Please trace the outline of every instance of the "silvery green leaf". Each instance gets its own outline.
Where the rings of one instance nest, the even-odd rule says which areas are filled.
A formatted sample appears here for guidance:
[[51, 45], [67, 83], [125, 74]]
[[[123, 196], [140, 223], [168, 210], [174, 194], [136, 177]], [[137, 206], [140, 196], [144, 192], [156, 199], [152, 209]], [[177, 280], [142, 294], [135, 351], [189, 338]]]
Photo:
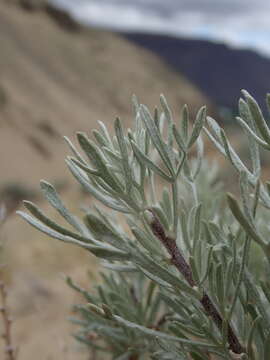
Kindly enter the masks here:
[[173, 218], [171, 202], [170, 195], [169, 191], [167, 187], [164, 187], [162, 195], [162, 199], [161, 206], [163, 210], [168, 218], [169, 223], [172, 223]]
[[83, 176], [81, 172], [79, 172], [77, 167], [73, 164], [67, 160], [67, 164], [69, 168], [73, 175], [83, 187], [83, 188], [98, 200], [108, 207], [120, 212], [127, 213], [131, 212], [130, 211], [129, 209], [118, 201], [111, 197], [100, 191], [95, 187]]
[[238, 169], [237, 164], [234, 160], [232, 153], [232, 148], [229, 143], [225, 133], [223, 129], [221, 129], [220, 132], [221, 139], [223, 146], [223, 147], [228, 158], [232, 164], [233, 165]]
[[151, 160], [145, 155], [144, 155], [133, 141], [131, 141], [132, 148], [136, 157], [140, 163], [147, 166], [148, 167], [158, 175], [163, 178], [167, 181], [169, 182], [173, 182], [173, 181], [172, 177], [168, 175], [162, 170]]
[[85, 223], [95, 238], [100, 241], [104, 241], [105, 243], [109, 243], [114, 246], [123, 250], [126, 248], [124, 241], [121, 237], [121, 236], [116, 233], [116, 231], [112, 231], [112, 229], [96, 215], [89, 213], [87, 213], [85, 217]]
[[249, 107], [251, 115], [253, 118], [264, 140], [269, 144], [270, 144], [270, 131], [265, 120], [261, 111], [260, 108], [255, 100], [247, 91], [244, 90], [242, 91], [245, 97], [247, 103]]
[[270, 302], [270, 288], [269, 283], [264, 281], [265, 280], [261, 280], [260, 283], [260, 287], [262, 288], [264, 295], [268, 302], [269, 304]]
[[80, 162], [80, 161], [75, 158], [71, 157], [67, 157], [67, 161], [68, 160], [73, 163], [77, 165], [80, 168], [90, 175], [97, 176], [99, 176], [99, 171], [95, 169], [90, 168], [89, 166], [85, 164]]
[[239, 110], [240, 118], [243, 117], [244, 123], [248, 123], [248, 128], [251, 129], [251, 134], [246, 128], [245, 131], [247, 133], [250, 145], [249, 148], [250, 148], [250, 152], [252, 164], [253, 172], [255, 176], [260, 176], [261, 170], [260, 155], [260, 151], [258, 143], [254, 137], [253, 135], [254, 133], [256, 137], [257, 136], [258, 130], [253, 118], [250, 113], [249, 108], [246, 102], [242, 99], [240, 99], [239, 104]]
[[192, 249], [193, 255], [194, 255], [197, 245], [198, 247], [198, 242], [200, 239], [200, 232], [201, 216], [201, 212], [202, 204], [200, 204], [194, 208], [194, 216], [193, 233], [193, 251]]
[[86, 164], [86, 162], [83, 158], [82, 156], [77, 150], [68, 137], [65, 136], [63, 137], [66, 142], [70, 148], [75, 157], [82, 163]]
[[225, 156], [226, 156], [226, 153], [224, 149], [223, 145], [221, 145], [220, 141], [216, 139], [216, 137], [212, 135], [212, 134], [205, 126], [203, 129], [206, 134], [211, 141], [212, 141], [215, 146], [220, 152], [222, 154]]
[[177, 145], [178, 143], [179, 149], [183, 152], [187, 151], [186, 150], [186, 147], [184, 141], [182, 137], [178, 131], [175, 124], [173, 124], [172, 127], [173, 132]]
[[97, 143], [100, 147], [107, 146], [108, 146], [108, 144], [107, 140], [100, 132], [95, 129], [92, 132], [93, 136], [94, 136]]
[[[159, 346], [163, 351], [163, 357], [159, 360], [188, 360], [189, 358], [189, 351], [182, 346], [180, 348], [174, 344], [170, 344], [166, 341], [157, 338], [156, 341]], [[193, 357], [195, 353], [197, 354], [201, 352], [199, 349], [194, 349], [194, 353], [192, 350], [192, 355]], [[205, 360], [200, 358], [199, 358], [196, 360]]]
[[244, 130], [246, 130], [246, 131], [256, 142], [267, 150], [270, 150], [270, 145], [258, 136], [249, 126], [242, 118], [238, 117], [236, 117], [237, 122], [241, 125]]
[[175, 151], [172, 146], [171, 148], [167, 143], [163, 142], [163, 146], [165, 150], [168, 154], [169, 158], [173, 168], [175, 167], [175, 157], [176, 159], [175, 152]]
[[31, 213], [33, 215], [40, 221], [50, 228], [66, 236], [68, 236], [81, 241], [92, 243], [96, 241], [90, 237], [88, 232], [88, 236], [83, 236], [79, 234], [77, 234], [63, 227], [56, 223], [52, 220], [47, 217], [36, 205], [29, 201], [24, 201], [23, 203], [27, 210], [29, 210]]
[[227, 196], [228, 203], [231, 210], [234, 216], [247, 233], [249, 235], [250, 235], [252, 239], [265, 249], [266, 248], [266, 244], [264, 240], [259, 234], [255, 228], [251, 225], [249, 221], [243, 213], [237, 201], [234, 197], [233, 195], [228, 193]]
[[201, 278], [200, 283], [199, 281], [199, 286], [203, 285], [206, 280], [208, 276], [210, 271], [210, 267], [212, 263], [212, 258], [213, 246], [210, 246], [209, 249], [207, 256], [206, 265], [205, 273], [204, 274]]
[[148, 131], [150, 137], [155, 147], [164, 163], [164, 164], [167, 168], [173, 177], [174, 173], [173, 165], [171, 162], [170, 156], [166, 147], [165, 147], [159, 131], [155, 124], [155, 123], [151, 115], [148, 110], [145, 106], [141, 105], [140, 110], [142, 117], [143, 120]]
[[133, 114], [135, 118], [139, 112], [139, 106], [140, 108], [138, 100], [135, 94], [133, 94], [131, 98], [132, 104]]
[[139, 128], [141, 129], [137, 131], [139, 132], [135, 134], [131, 131], [130, 130], [127, 134], [129, 142], [133, 141], [140, 149], [144, 154], [146, 153], [145, 144], [145, 136], [146, 130], [143, 128]]
[[[112, 231], [117, 233], [120, 236], [124, 238], [126, 234], [121, 225], [116, 221], [118, 217], [118, 214], [110, 211], [109, 212], [104, 210], [103, 207], [100, 207], [96, 205], [94, 205], [94, 208], [100, 220], [105, 223], [108, 228]], [[89, 212], [89, 208], [86, 212], [87, 215]]]
[[[223, 145], [220, 145], [219, 141], [216, 140], [206, 128], [205, 127], [205, 131], [209, 137], [222, 154], [226, 156], [227, 155], [230, 160], [235, 167], [239, 172], [244, 171], [248, 176], [248, 180], [251, 185], [255, 186], [257, 181], [257, 179], [246, 167], [239, 158], [238, 156], [228, 142], [225, 134], [222, 129], [218, 132], [220, 137], [220, 141], [223, 141]], [[264, 204], [267, 208], [270, 208], [270, 198], [266, 192], [263, 186], [261, 186], [260, 191], [260, 195], [262, 200]], [[224, 147], [225, 145], [226, 149]]]
[[[88, 182], [95, 186], [97, 190], [98, 190], [109, 196], [118, 200], [122, 194], [119, 195], [119, 192], [113, 189], [103, 178], [103, 176], [90, 176], [92, 177], [88, 177]], [[108, 165], [108, 170], [113, 172], [116, 173], [115, 167]]]
[[161, 292], [160, 295], [161, 298], [163, 302], [177, 314], [181, 316], [181, 318], [189, 318], [192, 311], [187, 308], [186, 307], [181, 300], [183, 299], [179, 299], [178, 295], [177, 294], [177, 298], [168, 293]]
[[195, 216], [197, 208], [197, 205], [194, 205], [190, 210], [189, 214], [188, 215], [188, 220], [187, 225], [189, 233], [189, 236], [192, 237], [193, 237], [194, 233], [194, 228]]
[[137, 267], [144, 275], [155, 283], [162, 287], [169, 289], [172, 289], [171, 285], [169, 284], [157, 275], [152, 273], [152, 272], [147, 271], [146, 268], [143, 267], [139, 265], [137, 265]]
[[101, 133], [106, 140], [107, 145], [105, 146], [107, 146], [112, 149], [113, 149], [113, 146], [111, 138], [106, 126], [102, 121], [98, 121], [100, 128]]
[[183, 164], [183, 173], [186, 178], [188, 183], [192, 186], [193, 182], [193, 180], [191, 170], [189, 165], [187, 161], [184, 161]]
[[252, 179], [253, 183], [255, 182], [255, 178], [254, 177], [243, 163], [234, 150], [230, 144], [228, 140], [224, 131], [222, 129], [221, 132], [221, 137], [226, 154], [228, 158], [231, 162], [234, 167], [240, 172], [242, 171], [246, 172], [250, 179]]
[[143, 326], [133, 323], [122, 318], [116, 315], [114, 315], [114, 319], [120, 324], [131, 329], [137, 330], [138, 331], [147, 336], [153, 337], [156, 338], [156, 337], [169, 341], [178, 342], [186, 345], [187, 346], [195, 346], [207, 348], [211, 349], [212, 348], [217, 348], [217, 345], [210, 344], [208, 343], [189, 340], [184, 339], [177, 337], [169, 335], [160, 331], [152, 330]]
[[189, 238], [188, 228], [187, 223], [188, 225], [188, 218], [185, 212], [183, 211], [181, 211], [180, 216], [181, 229], [182, 233], [182, 238], [186, 247], [190, 254], [192, 250], [190, 236]]
[[132, 359], [133, 355], [134, 355], [132, 351], [128, 350], [128, 351], [122, 354], [116, 358], [114, 359], [117, 360], [127, 360]]
[[197, 147], [197, 152], [196, 167], [192, 177], [193, 177], [194, 181], [196, 179], [200, 172], [203, 160], [204, 150], [204, 144], [201, 135], [198, 138], [196, 143]]
[[86, 135], [82, 133], [77, 133], [78, 140], [80, 144], [80, 145], [87, 155], [98, 171], [100, 175], [106, 183], [111, 186], [112, 189], [116, 191], [121, 193], [123, 191], [122, 186], [118, 179], [114, 176], [113, 172], [109, 171], [104, 161], [104, 159], [99, 148], [90, 140], [86, 137]]
[[202, 271], [203, 261], [205, 257], [205, 245], [203, 241], [198, 241], [198, 244], [196, 250], [195, 248], [194, 257], [197, 265], [198, 271], [198, 273], [201, 273]]
[[166, 212], [164, 212], [162, 207], [159, 205], [154, 205], [151, 207], [154, 211], [158, 218], [165, 230], [169, 231], [170, 227], [169, 219], [168, 218]]
[[252, 209], [252, 213], [254, 218], [255, 218], [257, 209], [259, 203], [260, 193], [261, 184], [259, 180], [258, 180], [255, 186], [255, 191], [253, 204]]
[[172, 114], [166, 99], [163, 94], [160, 97], [160, 102], [166, 118], [168, 125], [168, 143], [169, 149], [172, 149], [173, 143], [173, 139], [172, 124], [173, 126]]
[[226, 272], [224, 278], [224, 284], [225, 294], [228, 294], [232, 286], [232, 281], [235, 270], [234, 263], [233, 259], [232, 259], [228, 261]]
[[89, 245], [87, 248], [96, 256], [107, 260], [126, 261], [130, 260], [131, 257], [129, 253], [115, 248], [111, 246], [107, 245], [101, 243], [101, 245]]
[[193, 256], [189, 256], [189, 264], [191, 268], [193, 277], [195, 281], [196, 284], [199, 284], [200, 280], [199, 278], [199, 274], [195, 260]]
[[217, 296], [221, 312], [224, 316], [225, 302], [225, 294], [224, 281], [224, 277], [222, 264], [218, 264], [217, 268], [216, 269], [216, 296]]
[[270, 196], [267, 192], [264, 186], [261, 183], [260, 190], [260, 199], [261, 199], [263, 204], [266, 208], [270, 209]]
[[157, 107], [155, 107], [154, 110], [154, 122], [156, 126], [159, 130], [160, 132], [160, 122], [159, 111]]
[[[206, 129], [205, 130], [205, 131], [209, 137], [222, 154], [229, 157], [231, 161], [238, 171], [243, 171], [247, 173], [249, 183], [254, 186], [256, 185], [257, 179], [246, 167], [239, 158], [228, 142], [226, 137], [223, 131], [219, 130], [217, 130], [218, 126], [218, 124], [212, 119], [208, 117], [206, 121], [211, 120], [212, 128], [216, 128], [215, 129], [217, 136], [216, 138], [212, 136], [210, 132]], [[266, 192], [263, 186], [261, 186], [260, 191], [260, 195], [264, 205], [268, 208], [270, 208], [270, 198]], [[220, 144], [219, 141], [223, 141], [223, 145]], [[226, 150], [225, 152], [224, 145], [226, 146]]]
[[262, 298], [262, 293], [260, 292], [253, 276], [247, 268], [244, 272], [243, 277], [243, 281], [245, 284], [247, 291], [252, 302], [253, 305], [254, 303], [259, 313], [262, 317], [263, 319], [263, 323], [264, 327], [268, 330], [270, 326], [270, 317], [268, 312], [266, 308], [265, 309], [264, 301]]
[[125, 265], [113, 264], [105, 262], [103, 262], [102, 265], [106, 268], [113, 271], [122, 272], [137, 272], [138, 270], [135, 266], [131, 265]]
[[269, 114], [270, 112], [270, 93], [267, 93], [266, 96], [266, 103]]
[[248, 219], [251, 224], [253, 224], [253, 219], [251, 209], [251, 205], [250, 192], [249, 187], [247, 174], [243, 171], [241, 171], [240, 174], [240, 184], [241, 198], [242, 200], [244, 213], [245, 215]]
[[140, 258], [141, 259], [135, 259], [135, 262], [144, 270], [155, 276], [159, 276], [158, 277], [169, 285], [180, 291], [182, 291], [192, 296], [197, 299], [201, 299], [201, 294], [195, 289], [194, 289], [190, 286], [183, 280], [176, 276], [172, 273], [164, 268], [148, 257], [144, 255], [144, 259]]
[[106, 158], [109, 158], [110, 162], [115, 163], [113, 164], [117, 164], [119, 165], [121, 163], [122, 159], [116, 151], [114, 151], [107, 147], [102, 147], [103, 152], [104, 151]]
[[248, 355], [251, 359], [255, 359], [253, 355], [254, 355], [253, 346], [253, 340], [255, 332], [257, 329], [258, 324], [261, 320], [261, 318], [262, 317], [258, 316], [257, 317], [253, 322], [249, 332], [247, 343], [247, 353]]
[[[84, 336], [78, 334], [74, 334], [73, 336], [78, 342], [83, 343], [83, 344], [88, 346], [95, 351], [99, 351], [99, 350], [106, 353], [107, 352], [108, 352], [107, 348], [105, 347], [100, 346], [96, 345], [96, 343], [88, 338]], [[73, 322], [72, 318], [71, 321]]]
[[[189, 326], [185, 324], [182, 324], [181, 321], [176, 319], [176, 320], [172, 322], [173, 326], [179, 330], [179, 329], [184, 332], [183, 333], [187, 335], [191, 335], [191, 337], [195, 337], [199, 339], [200, 338], [204, 338], [205, 336], [205, 334], [200, 331], [198, 331], [198, 327], [196, 326]], [[181, 359], [183, 359], [182, 356]]]
[[206, 116], [206, 108], [204, 105], [199, 111], [196, 117], [196, 119], [190, 136], [188, 144], [188, 148], [190, 148], [196, 141], [200, 134], [205, 122]]
[[216, 242], [213, 248], [213, 251], [216, 252], [220, 251], [221, 252], [225, 252], [230, 254], [232, 253], [231, 244], [229, 245], [228, 241], [227, 240], [227, 234], [224, 230], [224, 228], [222, 225], [218, 224], [213, 221], [209, 221], [208, 226], [212, 234], [215, 238]]
[[70, 213], [63, 203], [55, 189], [51, 184], [43, 180], [40, 183], [41, 188], [45, 196], [48, 201], [63, 217], [66, 221], [81, 233], [85, 235], [89, 234], [86, 228], [82, 222], [75, 216]]
[[154, 118], [153, 119], [158, 131], [159, 131], [160, 136], [162, 137], [162, 135], [164, 132], [165, 120], [165, 116], [163, 112], [159, 115], [159, 111], [156, 107], [154, 114]]
[[207, 124], [209, 127], [211, 131], [211, 133], [216, 141], [222, 146], [221, 133], [221, 129], [219, 125], [212, 117], [208, 116], [207, 115], [206, 120]]
[[240, 117], [249, 125], [251, 126], [252, 130], [256, 132], [256, 127], [252, 117], [247, 103], [241, 98], [240, 97], [238, 104], [238, 109]]
[[35, 218], [24, 212], [18, 210], [17, 214], [19, 215], [31, 225], [40, 231], [48, 235], [53, 238], [57, 239], [61, 241], [74, 244], [79, 246], [83, 248], [89, 249], [90, 245], [87, 243], [62, 234], [45, 225], [41, 222]]
[[182, 169], [184, 169], [186, 163], [186, 159], [187, 157], [186, 153], [183, 153], [181, 159], [179, 160], [179, 164], [177, 166], [176, 173], [175, 177], [176, 175], [176, 179], [178, 177], [181, 172]]
[[129, 158], [127, 146], [123, 131], [120, 120], [119, 118], [116, 118], [114, 125], [116, 135], [119, 147], [121, 154], [122, 162], [124, 170], [125, 177], [126, 183], [126, 192], [129, 193], [132, 187], [132, 181], [133, 181], [131, 168], [129, 164]]
[[185, 104], [182, 109], [181, 116], [181, 121], [180, 125], [181, 133], [181, 137], [183, 137], [184, 143], [187, 143], [189, 134], [188, 135], [189, 115], [188, 106]]
[[144, 248], [149, 251], [150, 254], [156, 254], [161, 255], [160, 247], [158, 246], [157, 245], [155, 240], [153, 243], [153, 236], [151, 236], [143, 230], [137, 226], [136, 226], [134, 222], [131, 226], [131, 230], [133, 234], [137, 240], [142, 246]]

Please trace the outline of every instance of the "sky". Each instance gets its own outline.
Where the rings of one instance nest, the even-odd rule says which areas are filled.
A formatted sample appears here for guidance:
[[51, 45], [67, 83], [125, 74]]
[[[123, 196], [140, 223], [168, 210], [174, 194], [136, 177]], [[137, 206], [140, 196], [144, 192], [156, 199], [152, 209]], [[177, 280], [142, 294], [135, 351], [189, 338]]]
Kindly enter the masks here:
[[265, 55], [270, 56], [270, 0], [54, 0], [56, 3], [69, 9], [76, 18], [87, 24], [113, 29], [132, 31], [142, 31], [163, 33], [194, 38], [210, 39], [219, 42], [224, 42], [233, 47], [249, 48], [254, 49]]

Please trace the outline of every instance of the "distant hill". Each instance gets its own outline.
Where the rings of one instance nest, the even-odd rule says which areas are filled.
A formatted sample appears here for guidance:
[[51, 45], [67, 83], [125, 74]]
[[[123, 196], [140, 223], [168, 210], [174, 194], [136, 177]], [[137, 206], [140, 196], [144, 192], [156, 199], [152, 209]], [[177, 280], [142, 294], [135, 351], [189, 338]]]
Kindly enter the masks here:
[[176, 110], [184, 103], [189, 103], [194, 111], [205, 102], [211, 107], [208, 99], [184, 77], [171, 70], [155, 55], [134, 45], [117, 35], [107, 32], [84, 27], [78, 24], [64, 11], [56, 8], [43, 0], [0, 0], [0, 154], [1, 176], [0, 183], [20, 180], [35, 185], [41, 177], [50, 178], [68, 178], [64, 162], [64, 156], [68, 151], [60, 135], [73, 136], [75, 131], [80, 130], [88, 131], [97, 126], [97, 120], [102, 120], [112, 126], [115, 116], [120, 115], [126, 123], [131, 121], [131, 96], [134, 92], [140, 99], [151, 107], [158, 105], [160, 92], [166, 94], [169, 102]]
[[270, 59], [250, 50], [240, 50], [229, 47], [225, 45], [203, 40], [196, 40], [180, 38], [162, 35], [138, 33], [125, 33], [124, 36], [134, 43], [152, 51], [168, 64], [175, 70], [183, 74], [191, 81], [195, 84], [218, 105], [233, 108], [237, 107], [237, 101], [240, 95], [240, 89], [247, 89], [264, 107], [264, 101], [266, 93], [270, 91]]
[[[131, 121], [131, 94], [136, 93], [140, 99], [151, 107], [158, 104], [160, 92], [166, 94], [169, 102], [177, 112], [182, 104], [188, 102], [194, 111], [205, 102], [211, 108], [210, 102], [198, 89], [182, 76], [171, 70], [156, 56], [111, 33], [84, 28], [73, 21], [68, 14], [42, 1], [34, 0], [0, 0], [0, 203], [8, 197], [12, 200], [23, 198], [37, 194], [34, 185], [38, 186], [39, 179], [44, 178], [51, 181], [76, 183], [66, 169], [64, 157], [69, 152], [62, 139], [62, 135], [74, 136], [74, 131], [83, 130], [90, 134], [92, 129], [97, 126], [97, 120], [104, 120], [111, 128], [115, 117], [119, 114], [128, 126]], [[8, 264], [5, 268], [11, 275], [8, 302], [12, 309], [11, 313], [15, 320], [11, 330], [15, 337], [14, 344], [19, 350], [19, 360], [48, 359], [89, 359], [89, 353], [82, 351], [73, 343], [70, 336], [75, 330], [67, 320], [73, 303], [80, 303], [82, 299], [75, 300], [75, 294], [65, 283], [60, 274], [70, 275], [81, 286], [93, 286], [96, 261], [86, 253], [73, 246], [63, 245], [38, 233], [16, 216], [11, 216], [4, 225], [5, 236], [1, 231], [0, 238], [6, 240], [3, 263]], [[91, 206], [91, 199], [70, 186], [62, 197], [69, 208], [77, 212], [82, 201]], [[50, 207], [43, 202], [42, 208], [53, 220], [60, 220]], [[0, 337], [0, 359], [5, 345]]]

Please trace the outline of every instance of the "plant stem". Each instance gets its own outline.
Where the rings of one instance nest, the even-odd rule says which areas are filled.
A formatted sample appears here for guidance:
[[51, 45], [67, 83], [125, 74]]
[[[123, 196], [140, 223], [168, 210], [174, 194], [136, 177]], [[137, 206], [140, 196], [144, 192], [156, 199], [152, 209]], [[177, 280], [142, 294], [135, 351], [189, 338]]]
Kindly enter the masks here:
[[[172, 263], [184, 277], [189, 284], [189, 285], [193, 287], [197, 285], [193, 278], [192, 271], [190, 266], [185, 259], [178, 248], [175, 240], [167, 236], [161, 224], [152, 209], [149, 209], [153, 216], [153, 220], [150, 224], [153, 233], [161, 242], [165, 247], [171, 256], [171, 261]], [[210, 298], [204, 291], [203, 295], [200, 301], [206, 313], [212, 318], [218, 329], [222, 332], [223, 323], [224, 321]], [[245, 353], [245, 349], [243, 347], [240, 343], [231, 326], [228, 323], [228, 342], [230, 350], [237, 354]]]
[[240, 267], [239, 274], [236, 286], [234, 295], [229, 313], [227, 318], [229, 322], [236, 304], [237, 299], [243, 279], [244, 271], [248, 258], [248, 251], [250, 244], [251, 239], [247, 236], [246, 236], [243, 250], [242, 261]]
[[5, 343], [5, 347], [6, 359], [9, 360], [15, 360], [16, 358], [15, 349], [12, 344], [11, 329], [11, 321], [7, 308], [7, 293], [4, 285], [1, 281], [0, 286], [0, 292], [2, 300], [2, 305], [0, 309], [2, 316], [4, 327], [4, 332], [3, 336]]
[[173, 208], [173, 232], [176, 237], [177, 232], [178, 218], [178, 189], [177, 178], [172, 185], [172, 190]]

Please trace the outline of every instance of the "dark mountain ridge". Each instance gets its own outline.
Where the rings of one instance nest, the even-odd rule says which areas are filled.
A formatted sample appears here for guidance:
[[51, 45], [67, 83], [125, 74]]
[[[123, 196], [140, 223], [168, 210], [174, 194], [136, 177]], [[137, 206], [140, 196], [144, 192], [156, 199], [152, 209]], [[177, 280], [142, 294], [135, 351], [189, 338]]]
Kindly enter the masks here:
[[165, 35], [138, 33], [122, 33], [124, 37], [137, 44], [152, 51], [157, 54], [175, 70], [183, 74], [198, 87], [218, 105], [235, 109], [237, 105], [237, 99], [239, 98], [241, 89], [247, 89], [259, 102], [263, 107], [266, 93], [270, 91], [270, 59], [251, 50], [245, 50], [232, 48], [226, 45], [205, 40], [197, 40], [174, 37]]

